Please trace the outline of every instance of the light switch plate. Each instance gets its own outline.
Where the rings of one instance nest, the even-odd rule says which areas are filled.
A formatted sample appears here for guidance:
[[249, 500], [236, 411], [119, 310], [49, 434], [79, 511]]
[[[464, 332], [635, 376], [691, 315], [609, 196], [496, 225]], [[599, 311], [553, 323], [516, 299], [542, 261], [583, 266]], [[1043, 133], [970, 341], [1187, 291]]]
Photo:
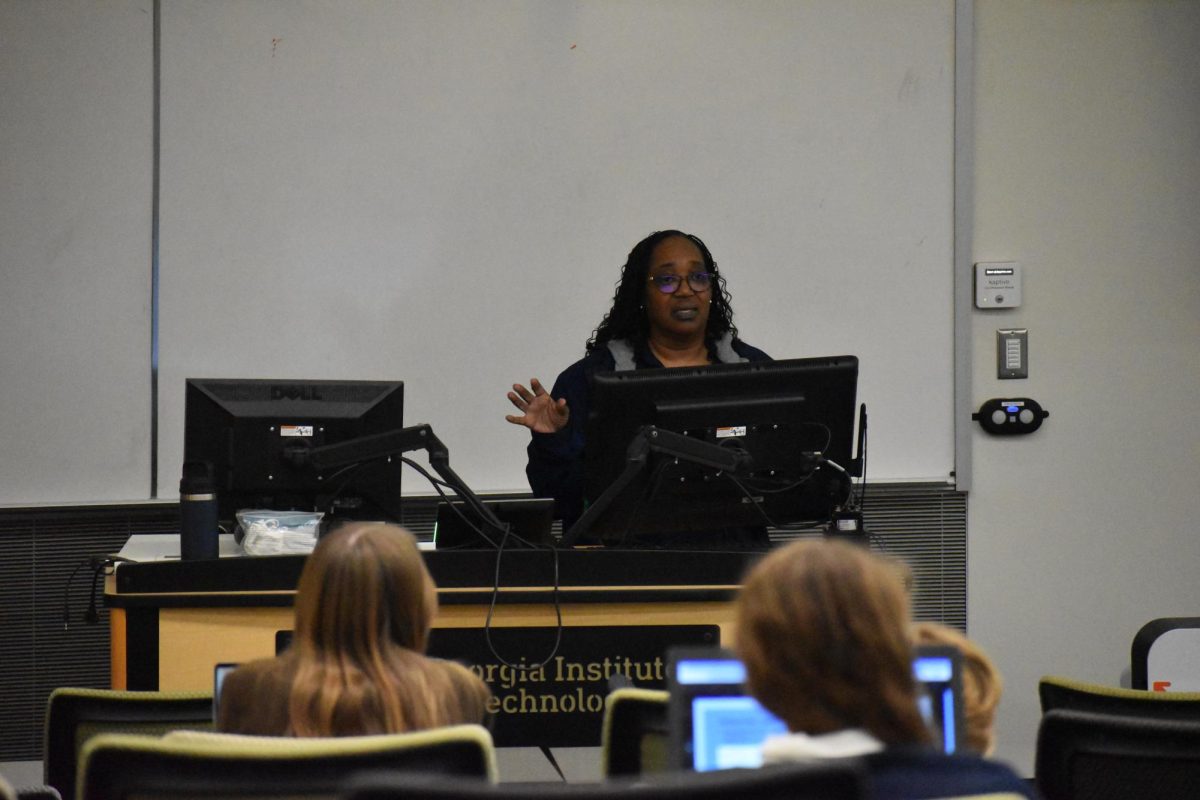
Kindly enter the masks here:
[[997, 333], [997, 378], [1002, 379], [1023, 379], [1028, 377], [1028, 329], [999, 329]]

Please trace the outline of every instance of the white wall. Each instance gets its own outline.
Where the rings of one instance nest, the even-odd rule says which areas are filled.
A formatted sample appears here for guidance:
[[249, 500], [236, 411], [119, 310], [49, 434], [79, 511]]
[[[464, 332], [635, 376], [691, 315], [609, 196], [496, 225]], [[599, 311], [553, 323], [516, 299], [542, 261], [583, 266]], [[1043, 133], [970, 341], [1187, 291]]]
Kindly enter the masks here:
[[[1018, 260], [1026, 269], [1025, 304], [1012, 312], [973, 312], [974, 401], [1012, 395], [1034, 397], [1052, 414], [1039, 431], [1026, 438], [991, 438], [980, 431], [974, 435], [973, 486], [969, 499], [969, 633], [992, 652], [1008, 682], [999, 717], [999, 754], [1031, 774], [1038, 718], [1037, 679], [1052, 672], [1116, 686], [1127, 669], [1132, 636], [1153, 617], [1200, 614], [1200, 426], [1192, 419], [1200, 389], [1200, 48], [1200, 2], [1047, 3], [987, 0], [976, 3], [975, 194], [974, 260]], [[1030, 345], [1029, 380], [996, 380], [995, 329], [1027, 326]]]

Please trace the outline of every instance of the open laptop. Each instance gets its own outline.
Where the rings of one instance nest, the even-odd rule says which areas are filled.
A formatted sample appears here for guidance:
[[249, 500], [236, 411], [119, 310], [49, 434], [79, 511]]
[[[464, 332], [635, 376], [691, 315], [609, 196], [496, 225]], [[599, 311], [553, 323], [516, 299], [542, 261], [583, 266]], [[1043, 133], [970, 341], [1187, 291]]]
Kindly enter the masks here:
[[236, 663], [217, 663], [214, 667], [213, 690], [213, 720], [215, 725], [218, 720], [220, 702], [222, 686], [226, 676], [241, 664]]
[[[673, 648], [668, 655], [670, 763], [686, 770], [705, 771], [718, 769], [759, 767], [762, 763], [762, 744], [769, 736], [787, 734], [786, 725], [760, 705], [745, 689], [745, 667], [731, 652], [720, 648]], [[922, 712], [945, 752], [952, 753], [959, 749], [962, 726], [960, 659], [956, 648], [940, 646], [918, 646], [914, 661], [914, 672], [924, 689], [920, 702]]]
[[964, 715], [962, 696], [961, 653], [956, 647], [949, 645], [919, 645], [915, 647], [914, 672], [919, 684], [924, 690], [918, 699], [919, 707], [926, 722], [946, 753], [957, 753], [965, 742]]

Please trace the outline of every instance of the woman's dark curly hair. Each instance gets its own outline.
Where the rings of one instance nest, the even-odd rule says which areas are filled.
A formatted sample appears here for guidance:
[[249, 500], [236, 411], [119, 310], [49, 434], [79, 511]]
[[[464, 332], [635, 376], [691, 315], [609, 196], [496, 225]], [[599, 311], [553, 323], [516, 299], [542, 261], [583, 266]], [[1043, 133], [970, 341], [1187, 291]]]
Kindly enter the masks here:
[[707, 271], [712, 277], [712, 300], [705, 333], [706, 341], [711, 343], [727, 332], [737, 335], [737, 329], [734, 325], [729, 293], [716, 263], [704, 242], [697, 236], [673, 229], [654, 232], [638, 243], [631, 251], [621, 273], [611, 307], [587, 343], [587, 353], [612, 340], [628, 339], [634, 342], [645, 342], [649, 335], [649, 324], [644, 305], [644, 299], [651, 256], [655, 247], [664, 240], [673, 237], [682, 237], [692, 242], [700, 251]]

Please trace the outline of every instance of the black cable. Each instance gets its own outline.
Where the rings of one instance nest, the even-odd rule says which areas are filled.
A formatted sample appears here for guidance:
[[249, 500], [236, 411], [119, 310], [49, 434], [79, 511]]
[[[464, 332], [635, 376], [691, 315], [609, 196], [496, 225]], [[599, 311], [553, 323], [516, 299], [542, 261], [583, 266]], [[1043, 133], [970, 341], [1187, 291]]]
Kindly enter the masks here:
[[556, 630], [555, 641], [550, 653], [544, 660], [535, 664], [519, 664], [510, 662], [501, 656], [491, 637], [492, 622], [499, 594], [501, 561], [509, 534], [508, 526], [506, 526], [496, 557], [492, 594], [484, 628], [485, 640], [491, 653], [502, 665], [519, 670], [530, 670], [543, 668], [551, 662], [557, 654], [561, 643], [563, 628], [561, 605], [559, 593], [559, 552], [557, 548], [538, 548], [549, 550], [553, 558], [554, 570], [553, 600], [556, 616]]
[[776, 485], [768, 486], [767, 484], [758, 482], [763, 478], [756, 478], [752, 480], [731, 477], [734, 481], [751, 490], [764, 494], [779, 494], [794, 490], [809, 482], [815, 473], [815, 471], [806, 476]]
[[341, 476], [345, 476], [341, 483], [335, 486], [332, 492], [326, 495], [328, 499], [325, 504], [327, 510], [332, 514], [337, 499], [341, 494], [358, 476], [360, 472], [369, 467], [377, 466], [379, 460], [370, 460], [347, 465], [331, 474], [327, 479], [331, 482]]
[[93, 570], [89, 604], [82, 620], [88, 625], [99, 624], [99, 615], [97, 598], [100, 575], [107, 574], [105, 570], [112, 567], [119, 562], [127, 562], [131, 560], [116, 555], [100, 556], [92, 555], [79, 562], [72, 571], [69, 577], [64, 591], [63, 620], [64, 631], [69, 629], [70, 615], [69, 609], [70, 591], [76, 576], [83, 567], [90, 567]]
[[[766, 525], [779, 531], [792, 532], [816, 529], [828, 524], [824, 521], [778, 524], [770, 517], [762, 506], [761, 499], [754, 494], [776, 494], [792, 491], [810, 481], [816, 473], [815, 470], [804, 477], [769, 487], [758, 482], [761, 478], [752, 481], [739, 478], [724, 471], [718, 475], [732, 482], [743, 494]], [[631, 531], [633, 523], [645, 502], [658, 492], [666, 467], [673, 462], [664, 458], [654, 467], [649, 482], [650, 488], [641, 495], [629, 515], [619, 543], [623, 544]], [[828, 459], [820, 458], [817, 465], [828, 463], [845, 473], [844, 469]], [[848, 489], [850, 497], [853, 493], [852, 482]], [[826, 426], [813, 423], [813, 425], [829, 430]]]
[[[754, 492], [761, 494], [779, 493], [789, 488], [793, 489], [807, 482], [815, 475], [815, 471], [808, 476], [795, 482], [789, 487], [781, 488], [774, 491], [759, 487], [730, 475], [725, 476], [743, 492], [749, 503], [762, 518], [768, 526], [778, 531], [789, 532], [800, 532], [817, 529], [827, 525], [827, 521], [815, 521], [811, 522], [778, 524], [768, 515], [759, 498], [755, 496]], [[847, 500], [852, 500], [854, 488], [853, 483], [848, 474], [840, 465], [828, 459], [820, 458], [819, 465], [829, 465], [846, 475], [848, 484], [847, 489]]]
[[786, 471], [782, 477], [774, 476], [751, 475], [743, 477], [730, 476], [736, 482], [755, 491], [763, 493], [781, 493], [794, 490], [810, 480], [816, 473], [816, 468], [826, 463], [832, 464], [841, 471], [846, 472], [841, 467], [824, 456], [832, 440], [832, 431], [828, 426], [818, 423], [802, 423], [806, 426], [820, 428], [826, 432], [826, 440], [820, 448], [800, 450], [800, 456], [815, 462], [814, 466], [805, 474], [797, 478], [788, 477]]
[[105, 559], [97, 559], [93, 558], [91, 561], [93, 571], [92, 576], [92, 583], [89, 604], [84, 616], [84, 623], [90, 625], [94, 625], [99, 623], [99, 614], [97, 600], [97, 592], [100, 575], [103, 573], [107, 562]]
[[841, 502], [850, 508], [854, 508], [854, 487], [853, 478], [845, 468], [833, 461], [828, 459], [821, 459], [821, 464], [830, 466], [838, 471], [845, 477], [846, 483], [846, 498]]
[[831, 428], [823, 423], [813, 422], [800, 423], [800, 427], [809, 427], [818, 428], [824, 431], [826, 436], [826, 440], [821, 448], [818, 448], [819, 452], [825, 452], [832, 442], [833, 433]]
[[501, 546], [484, 531], [484, 526], [474, 524], [450, 499], [446, 494], [443, 487], [454, 490], [450, 485], [434, 476], [418, 463], [407, 457], [400, 457], [401, 462], [412, 468], [426, 479], [437, 492], [440, 497], [460, 519], [476, 534], [493, 548], [497, 549]]
[[782, 526], [776, 524], [766, 512], [762, 505], [761, 501], [751, 493], [750, 489], [739, 479], [729, 474], [728, 478], [745, 496], [749, 500], [752, 507], [762, 518], [767, 526], [779, 530], [785, 530]]
[[[485, 640], [492, 655], [503, 665], [513, 669], [526, 670], [542, 668], [551, 662], [557, 654], [561, 643], [563, 628], [560, 589], [560, 576], [559, 553], [557, 548], [536, 545], [512, 533], [510, 524], [499, 523], [485, 508], [476, 510], [484, 521], [494, 527], [498, 525], [502, 534], [499, 545], [483, 532], [483, 526], [475, 526], [449, 501], [442, 487], [456, 488], [435, 477], [421, 465], [404, 456], [399, 459], [428, 480], [438, 494], [471, 528], [496, 549], [496, 558], [492, 591], [484, 629]], [[554, 645], [549, 655], [540, 663], [529, 665], [511, 663], [501, 655], [492, 640], [491, 629], [500, 589], [500, 571], [504, 549], [510, 537], [535, 550], [549, 550], [553, 559], [553, 602], [556, 618], [556, 632]], [[469, 499], [460, 493], [465, 502]]]
[[76, 576], [80, 570], [91, 563], [91, 559], [85, 559], [76, 565], [69, 577], [64, 590], [63, 617], [63, 629], [68, 631], [69, 627], [70, 617], [69, 611], [70, 591]]
[[[462, 521], [475, 533], [494, 548], [501, 547], [493, 539], [484, 532], [484, 526], [475, 525], [460, 508], [452, 502], [442, 489], [443, 487], [454, 491], [454, 487], [448, 483], [433, 476], [419, 464], [406, 457], [402, 457], [401, 461], [411, 467], [429, 481], [441, 498], [458, 517]], [[512, 538], [532, 549], [538, 549], [539, 546], [510, 531]], [[498, 530], [502, 532], [510, 527], [497, 521], [490, 526], [495, 527], [499, 524]], [[460, 546], [446, 549], [460, 549]]]

